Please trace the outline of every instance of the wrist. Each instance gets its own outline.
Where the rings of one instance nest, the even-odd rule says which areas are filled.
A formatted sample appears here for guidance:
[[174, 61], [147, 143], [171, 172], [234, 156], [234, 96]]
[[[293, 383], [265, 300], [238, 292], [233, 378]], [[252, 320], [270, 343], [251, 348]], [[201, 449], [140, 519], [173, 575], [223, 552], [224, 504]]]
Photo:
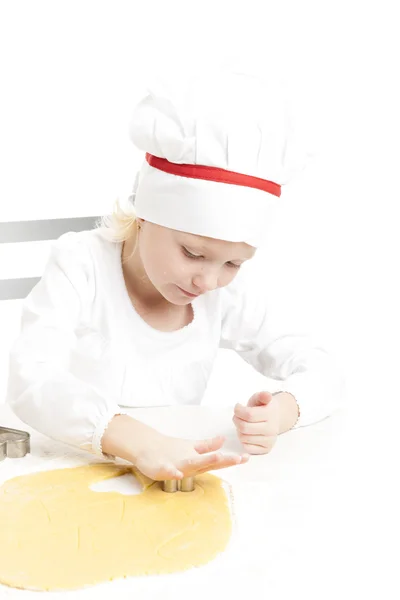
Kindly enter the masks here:
[[293, 428], [296, 424], [300, 415], [300, 410], [294, 395], [288, 392], [278, 392], [274, 394], [274, 397], [278, 403], [279, 409], [279, 434], [286, 432]]
[[138, 457], [144, 448], [149, 442], [149, 438], [153, 435], [161, 435], [156, 430], [145, 424], [127, 415], [120, 414], [113, 417], [103, 435], [101, 443], [103, 453], [118, 457], [126, 460], [135, 465]]

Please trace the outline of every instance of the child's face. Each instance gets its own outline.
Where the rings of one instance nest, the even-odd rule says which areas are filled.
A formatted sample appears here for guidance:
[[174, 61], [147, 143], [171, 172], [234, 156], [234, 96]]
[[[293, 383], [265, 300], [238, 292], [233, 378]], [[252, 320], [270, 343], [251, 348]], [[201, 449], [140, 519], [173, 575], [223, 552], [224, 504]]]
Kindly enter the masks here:
[[226, 286], [231, 282], [240, 269], [240, 265], [254, 256], [256, 249], [245, 243], [231, 242], [185, 233], [140, 220], [142, 224], [139, 243], [140, 258], [147, 275], [154, 287], [171, 303], [181, 305], [190, 303], [194, 297], [217, 288]]

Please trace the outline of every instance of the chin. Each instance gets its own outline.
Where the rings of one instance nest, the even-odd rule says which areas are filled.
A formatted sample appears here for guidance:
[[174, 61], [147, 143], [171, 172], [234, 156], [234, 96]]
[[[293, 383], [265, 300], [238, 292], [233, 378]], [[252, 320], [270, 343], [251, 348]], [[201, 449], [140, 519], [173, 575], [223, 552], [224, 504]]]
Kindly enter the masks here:
[[187, 297], [182, 294], [177, 290], [175, 294], [172, 290], [170, 293], [163, 294], [166, 299], [172, 304], [179, 306], [184, 306], [190, 304], [193, 300], [193, 298]]
[[158, 289], [159, 293], [163, 296], [165, 300], [171, 304], [178, 306], [183, 306], [189, 303], [190, 303], [190, 298], [180, 297], [178, 297], [178, 295], [173, 293], [173, 292], [168, 290], [164, 291]]
[[172, 304], [179, 306], [183, 306], [187, 305], [191, 303], [193, 299], [192, 299], [188, 297], [176, 298], [178, 297], [176, 297], [167, 298], [167, 300]]
[[187, 299], [182, 299], [182, 301], [175, 302], [176, 305], [183, 305], [181, 306], [187, 305], [192, 303], [194, 299], [192, 298], [185, 298]]

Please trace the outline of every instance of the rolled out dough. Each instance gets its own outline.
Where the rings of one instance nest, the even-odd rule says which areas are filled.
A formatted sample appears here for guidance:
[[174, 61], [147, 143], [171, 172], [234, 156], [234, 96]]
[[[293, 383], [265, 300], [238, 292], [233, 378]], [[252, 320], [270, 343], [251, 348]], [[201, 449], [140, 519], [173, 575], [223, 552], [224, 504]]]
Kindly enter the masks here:
[[115, 492], [94, 492], [90, 488], [94, 483], [131, 472], [130, 468], [106, 464], [39, 472], [15, 478], [6, 482], [0, 489], [0, 582], [13, 587], [40, 590], [70, 590], [124, 577], [137, 575], [170, 573], [205, 564], [225, 549], [231, 534], [231, 517], [227, 497], [219, 479], [209, 473], [197, 477], [195, 490], [189, 493], [179, 492], [170, 494], [162, 491], [160, 484], [137, 475], [145, 490], [139, 495], [125, 495]]

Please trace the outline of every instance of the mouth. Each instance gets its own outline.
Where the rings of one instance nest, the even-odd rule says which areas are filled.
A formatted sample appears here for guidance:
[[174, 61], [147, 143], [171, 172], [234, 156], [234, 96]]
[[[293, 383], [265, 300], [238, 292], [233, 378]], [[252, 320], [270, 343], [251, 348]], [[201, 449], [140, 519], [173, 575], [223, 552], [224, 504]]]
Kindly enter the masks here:
[[183, 289], [178, 286], [177, 286], [180, 291], [185, 295], [188, 297], [193, 298], [195, 298], [199, 296], [199, 294], [193, 294]]

